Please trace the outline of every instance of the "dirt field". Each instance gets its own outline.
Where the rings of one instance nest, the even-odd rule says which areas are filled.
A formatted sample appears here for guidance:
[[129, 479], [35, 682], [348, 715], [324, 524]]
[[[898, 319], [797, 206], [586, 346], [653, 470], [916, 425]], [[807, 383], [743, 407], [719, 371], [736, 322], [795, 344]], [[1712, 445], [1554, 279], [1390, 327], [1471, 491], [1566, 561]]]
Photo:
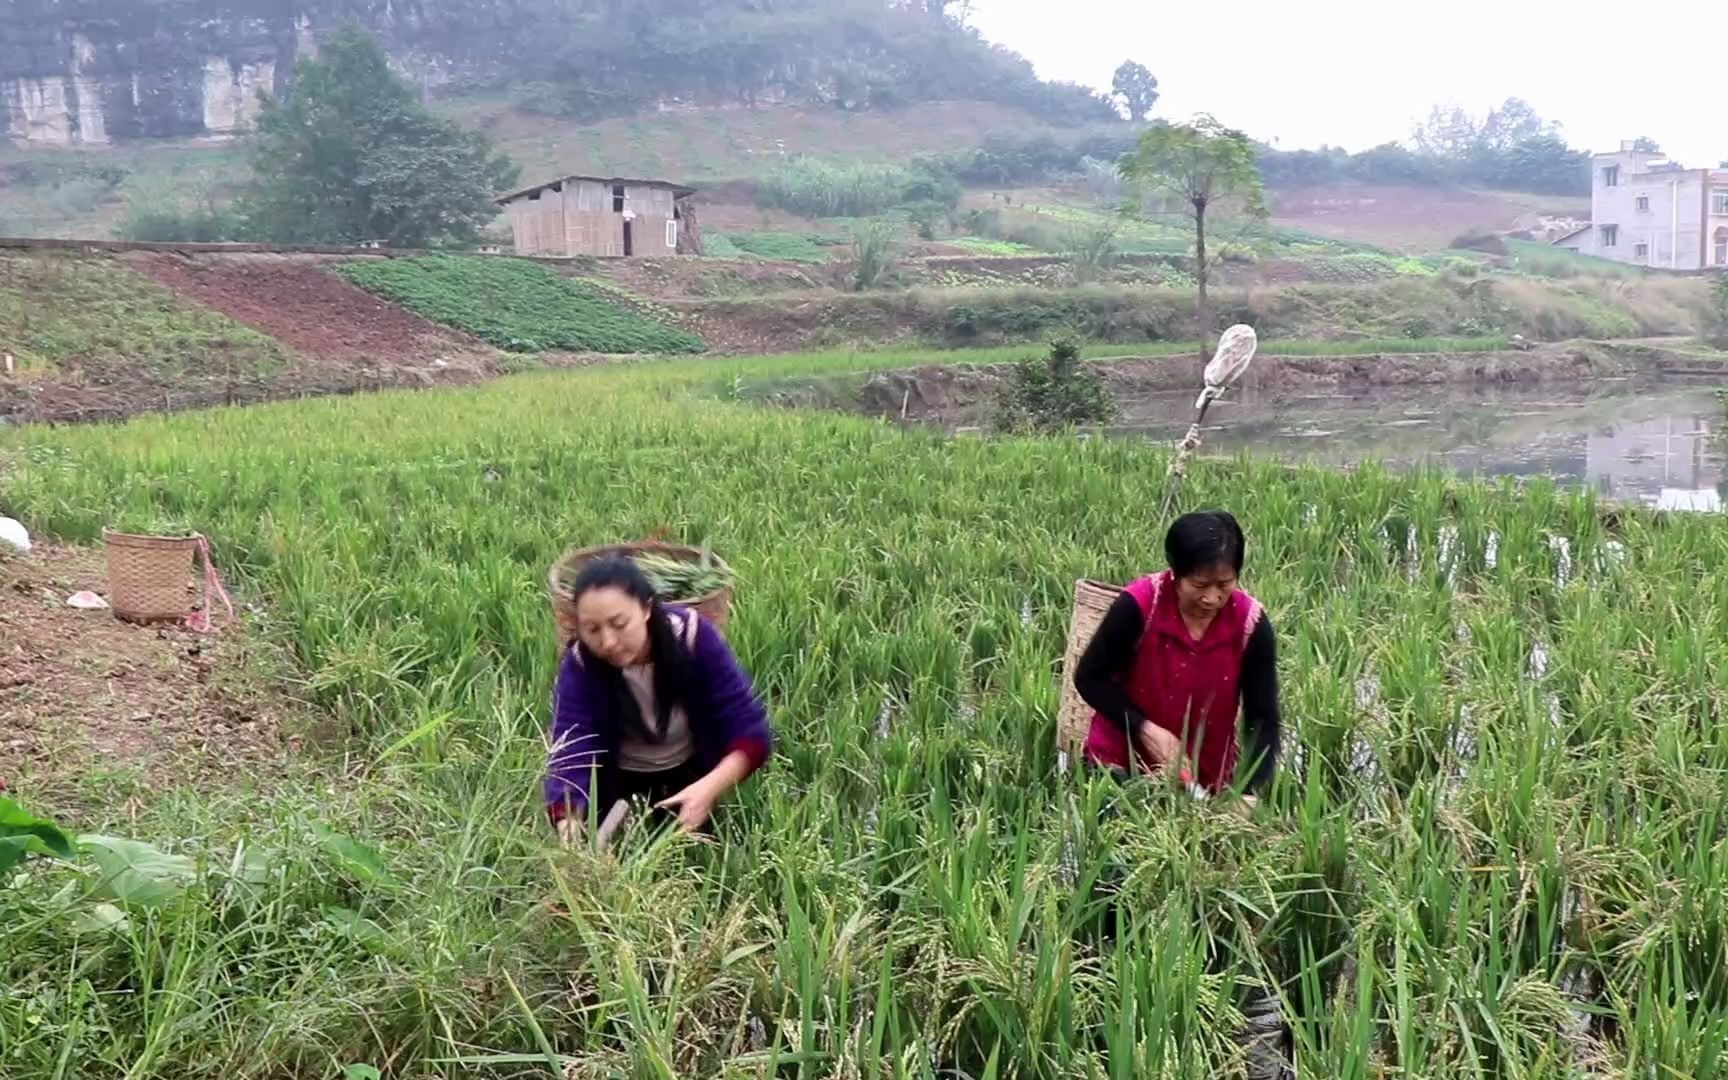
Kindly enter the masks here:
[[0, 781], [38, 808], [70, 813], [113, 785], [145, 793], [158, 784], [241, 779], [255, 781], [269, 773], [269, 764], [312, 736], [311, 711], [282, 692], [283, 663], [236, 622], [205, 636], [177, 626], [145, 627], [121, 623], [107, 610], [87, 611], [66, 607], [65, 599], [76, 590], [106, 591], [103, 553], [91, 549], [45, 546], [26, 556], [0, 557]]
[[326, 260], [305, 256], [249, 255], [203, 256], [197, 259], [158, 254], [127, 256], [128, 264], [170, 289], [284, 343], [303, 356], [334, 359], [366, 359], [421, 364], [490, 358], [495, 352], [480, 341], [432, 323], [381, 300], [321, 267]]
[[[318, 268], [324, 260], [310, 256], [202, 255], [190, 259], [143, 253], [30, 252], [0, 256], [0, 315], [15, 311], [24, 353], [24, 370], [0, 378], [0, 424], [119, 419], [136, 413], [390, 388], [473, 382], [501, 370], [495, 351], [388, 305]], [[11, 322], [0, 327], [0, 352], [9, 344]]]
[[1588, 197], [1527, 195], [1414, 186], [1336, 184], [1313, 188], [1288, 188], [1269, 191], [1272, 223], [1407, 252], [1424, 252], [1447, 247], [1457, 236], [1474, 231], [1503, 232], [1536, 227], [1543, 217], [1590, 218]]

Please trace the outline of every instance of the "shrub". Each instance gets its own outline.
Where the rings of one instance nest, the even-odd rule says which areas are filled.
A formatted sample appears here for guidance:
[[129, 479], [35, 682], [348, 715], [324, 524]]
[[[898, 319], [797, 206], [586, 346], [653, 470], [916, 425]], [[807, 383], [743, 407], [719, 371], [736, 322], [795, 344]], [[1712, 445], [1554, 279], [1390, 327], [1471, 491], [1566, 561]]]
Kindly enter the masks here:
[[121, 240], [135, 242], [219, 243], [237, 239], [241, 234], [242, 226], [237, 216], [224, 208], [202, 207], [187, 211], [166, 207], [143, 208], [131, 207], [117, 226], [116, 233]]
[[866, 226], [857, 233], [854, 244], [853, 288], [861, 292], [882, 285], [892, 272], [895, 264], [894, 253], [894, 240], [890, 227], [883, 223], [877, 222]]
[[1121, 261], [1117, 227], [1114, 221], [1104, 220], [1085, 227], [1077, 227], [1072, 236], [1070, 244], [1071, 257], [1075, 278], [1083, 282], [1093, 281], [1106, 274]]
[[155, 184], [130, 193], [114, 234], [121, 240], [139, 242], [217, 243], [244, 238], [245, 230], [239, 214], [232, 207], [218, 202], [214, 177], [203, 175], [188, 182], [183, 178], [179, 185]]
[[1459, 236], [1452, 241], [1450, 247], [1459, 250], [1470, 250], [1502, 256], [1510, 253], [1504, 238], [1495, 233], [1470, 232]]
[[1728, 350], [1728, 272], [1717, 277], [1711, 289], [1710, 299], [1705, 312], [1702, 329], [1705, 342], [1714, 348]]
[[1003, 431], [1057, 431], [1081, 425], [1104, 423], [1116, 415], [1116, 406], [1098, 372], [1081, 365], [1079, 344], [1070, 337], [1053, 341], [1047, 358], [1029, 358], [1016, 365], [1000, 395], [996, 424]]
[[516, 259], [434, 255], [403, 259], [386, 259], [342, 264], [337, 271], [360, 286], [429, 319], [461, 329], [507, 351], [530, 353], [557, 349], [610, 353], [694, 353], [706, 347], [697, 335], [652, 320], [538, 264]]

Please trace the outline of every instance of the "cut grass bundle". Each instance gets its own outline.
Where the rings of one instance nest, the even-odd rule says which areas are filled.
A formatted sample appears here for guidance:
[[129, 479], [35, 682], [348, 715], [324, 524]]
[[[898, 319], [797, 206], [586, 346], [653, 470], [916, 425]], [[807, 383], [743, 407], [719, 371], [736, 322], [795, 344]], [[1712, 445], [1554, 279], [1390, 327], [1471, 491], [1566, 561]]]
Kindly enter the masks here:
[[670, 603], [684, 603], [697, 600], [732, 586], [733, 576], [728, 568], [714, 558], [711, 552], [703, 551], [699, 560], [682, 559], [646, 552], [634, 556], [633, 561], [640, 567], [660, 598]]

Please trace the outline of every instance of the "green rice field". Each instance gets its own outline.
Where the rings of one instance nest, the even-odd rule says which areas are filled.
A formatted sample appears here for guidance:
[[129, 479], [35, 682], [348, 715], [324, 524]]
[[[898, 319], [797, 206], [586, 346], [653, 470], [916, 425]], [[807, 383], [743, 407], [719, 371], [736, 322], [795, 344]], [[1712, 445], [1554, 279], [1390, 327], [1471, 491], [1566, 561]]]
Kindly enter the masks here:
[[[1728, 1062], [1728, 519], [1618, 511], [1539, 483], [1517, 490], [1364, 467], [1346, 474], [1245, 460], [1194, 465], [1182, 505], [1230, 507], [1249, 532], [1245, 586], [1266, 603], [1280, 635], [1286, 746], [1275, 786], [1254, 810], [1150, 784], [1128, 789], [1063, 767], [1054, 747], [1058, 675], [1076, 577], [1121, 581], [1161, 566], [1163, 449], [1102, 438], [955, 439], [845, 416], [765, 409], [714, 398], [717, 379], [749, 364], [683, 361], [514, 376], [469, 390], [382, 394], [0, 434], [0, 507], [45, 535], [92, 543], [110, 521], [177, 520], [207, 531], [260, 629], [292, 650], [309, 696], [347, 736], [273, 776], [236, 776], [233, 788], [138, 790], [120, 776], [91, 774], [69, 829], [138, 841], [27, 861], [0, 879], [0, 1077], [12, 1078], [975, 1078], [1206, 1078], [1250, 1076], [1243, 1016], [1277, 1002], [1303, 1077], [1723, 1080]], [[718, 842], [632, 834], [609, 856], [556, 848], [538, 794], [555, 646], [543, 575], [564, 547], [658, 533], [714, 547], [740, 575], [729, 636], [769, 702], [780, 741], [772, 761], [722, 808]], [[861, 362], [777, 358], [759, 373], [819, 375]]]

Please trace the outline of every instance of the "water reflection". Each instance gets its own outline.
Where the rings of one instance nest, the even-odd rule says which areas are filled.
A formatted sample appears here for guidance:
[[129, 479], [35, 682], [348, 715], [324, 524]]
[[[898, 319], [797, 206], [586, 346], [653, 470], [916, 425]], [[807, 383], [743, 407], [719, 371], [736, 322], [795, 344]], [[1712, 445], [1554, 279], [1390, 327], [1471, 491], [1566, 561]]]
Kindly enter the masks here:
[[[1444, 385], [1375, 389], [1373, 395], [1247, 393], [1214, 406], [1205, 437], [1208, 451], [1229, 453], [1244, 450], [1294, 460], [1340, 465], [1375, 458], [1397, 467], [1430, 464], [1477, 476], [1548, 476], [1559, 482], [1591, 487], [1603, 495], [1675, 510], [1720, 511], [1728, 494], [1728, 467], [1725, 463], [1723, 405], [1711, 386], [1655, 386], [1619, 380], [1584, 390], [1548, 387], [1518, 389]], [[1128, 403], [1120, 433], [1175, 440], [1185, 428], [1191, 394], [1155, 395]]]

